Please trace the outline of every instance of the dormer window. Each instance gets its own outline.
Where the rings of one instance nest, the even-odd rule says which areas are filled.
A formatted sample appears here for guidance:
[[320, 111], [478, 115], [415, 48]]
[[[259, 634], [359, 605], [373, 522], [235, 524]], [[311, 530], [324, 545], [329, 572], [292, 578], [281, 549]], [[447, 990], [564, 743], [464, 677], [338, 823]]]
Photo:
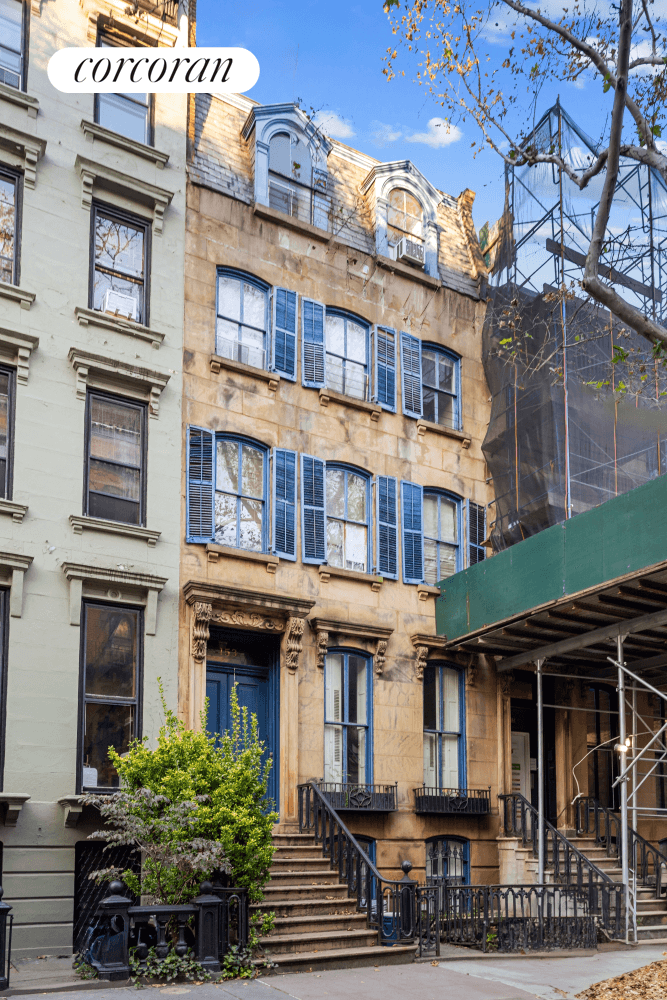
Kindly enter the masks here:
[[387, 238], [390, 246], [395, 246], [401, 239], [406, 238], [421, 245], [423, 241], [423, 210], [421, 205], [415, 197], [407, 191], [401, 188], [396, 188], [390, 192], [387, 221]]
[[324, 230], [330, 230], [329, 201], [326, 194], [327, 182], [326, 172], [312, 167], [309, 149], [301, 139], [286, 132], [278, 132], [272, 136], [269, 145], [269, 206]]

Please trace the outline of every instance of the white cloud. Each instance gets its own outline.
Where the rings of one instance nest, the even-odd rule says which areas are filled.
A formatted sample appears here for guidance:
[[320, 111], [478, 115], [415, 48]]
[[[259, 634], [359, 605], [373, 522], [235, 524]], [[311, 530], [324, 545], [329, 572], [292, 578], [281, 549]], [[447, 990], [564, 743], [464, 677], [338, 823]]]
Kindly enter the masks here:
[[427, 131], [410, 135], [406, 135], [406, 141], [424, 144], [434, 148], [441, 148], [449, 145], [457, 141], [463, 137], [463, 134], [457, 125], [452, 126], [445, 119], [434, 117], [429, 120], [427, 126]]
[[319, 111], [313, 118], [314, 124], [323, 131], [326, 135], [339, 139], [345, 139], [353, 137], [355, 133], [350, 122], [340, 117], [336, 112], [330, 111]]
[[396, 126], [375, 120], [370, 123], [369, 136], [374, 145], [381, 147], [398, 140], [403, 134], [401, 126]]

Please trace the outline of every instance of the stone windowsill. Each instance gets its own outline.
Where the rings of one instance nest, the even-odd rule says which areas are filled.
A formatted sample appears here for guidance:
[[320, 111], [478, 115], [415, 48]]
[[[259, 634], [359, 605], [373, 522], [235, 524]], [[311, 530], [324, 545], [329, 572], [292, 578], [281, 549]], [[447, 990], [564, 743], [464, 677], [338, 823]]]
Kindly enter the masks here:
[[90, 325], [115, 331], [115, 332], [151, 342], [155, 348], [159, 348], [165, 338], [165, 334], [124, 317], [104, 313], [100, 311], [82, 307], [76, 307], [74, 311], [78, 321], [79, 325], [86, 326]]
[[128, 138], [113, 131], [103, 127], [96, 123], [83, 119], [81, 123], [81, 127], [88, 140], [93, 141], [97, 139], [152, 162], [160, 169], [164, 168], [169, 159], [169, 154], [160, 151], [151, 146]]
[[420, 601], [426, 601], [431, 596], [436, 597], [436, 598], [441, 596], [440, 588], [424, 584], [419, 584], [417, 587], [418, 597]]
[[0, 499], [0, 515], [4, 515], [11, 516], [15, 523], [22, 523], [24, 517], [28, 509], [28, 506], [4, 499]]
[[28, 113], [29, 117], [36, 118], [39, 110], [39, 101], [34, 97], [22, 91], [3, 83], [0, 83], [0, 97], [8, 102], [24, 108]]
[[394, 260], [384, 255], [378, 255], [376, 258], [378, 266], [406, 277], [419, 282], [435, 289], [442, 287], [442, 283], [439, 277], [435, 278], [425, 273], [423, 269], [405, 264], [403, 262]]
[[82, 534], [84, 530], [93, 530], [113, 534], [117, 536], [137, 538], [145, 541], [149, 547], [154, 547], [159, 539], [161, 532], [130, 524], [104, 519], [80, 515], [70, 515], [69, 519], [74, 534]]
[[253, 210], [255, 215], [262, 218], [298, 232], [324, 243], [328, 243], [332, 238], [332, 233], [326, 231], [266, 205], [255, 203]]
[[6, 806], [4, 821], [5, 827], [16, 827], [17, 823], [22, 807], [31, 797], [29, 794], [23, 793], [0, 792], [0, 803]]
[[370, 417], [373, 422], [378, 422], [381, 414], [382, 410], [379, 404], [369, 402], [352, 397], [342, 393], [325, 388], [321, 388], [319, 391], [320, 404], [326, 407], [332, 401], [369, 413]]
[[268, 387], [270, 391], [277, 391], [281, 378], [279, 374], [262, 369], [216, 355], [212, 355], [210, 359], [210, 369], [215, 374], [219, 374], [221, 369], [225, 369], [250, 376], [268, 383]]
[[334, 567], [327, 564], [321, 564], [318, 569], [321, 583], [328, 583], [331, 577], [344, 579], [362, 582], [370, 585], [373, 592], [379, 592], [383, 582], [383, 577], [364, 572], [349, 570], [342, 568]]
[[470, 447], [471, 439], [465, 432], [422, 419], [417, 420], [417, 434], [422, 439], [427, 431], [446, 437], [460, 441], [462, 448], [467, 449]]
[[209, 543], [206, 546], [207, 557], [209, 562], [217, 562], [220, 557], [232, 558], [266, 565], [267, 574], [275, 575], [279, 562], [279, 558], [273, 554], [267, 553], [263, 553]]
[[36, 298], [36, 293], [30, 292], [15, 285], [5, 283], [0, 281], [0, 298], [4, 298], [18, 302], [23, 309], [29, 309]]

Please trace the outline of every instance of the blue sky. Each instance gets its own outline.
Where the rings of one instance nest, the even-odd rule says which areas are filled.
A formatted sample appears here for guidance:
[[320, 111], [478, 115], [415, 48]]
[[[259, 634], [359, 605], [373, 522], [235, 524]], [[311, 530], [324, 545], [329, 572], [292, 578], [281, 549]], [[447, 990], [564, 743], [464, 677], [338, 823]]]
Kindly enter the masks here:
[[476, 136], [472, 124], [464, 128], [459, 136], [429, 122], [443, 117], [443, 110], [415, 84], [406, 62], [406, 77], [387, 82], [382, 73], [384, 52], [394, 39], [379, 0], [343, 1], [333, 4], [302, 0], [198, 0], [198, 45], [242, 46], [257, 55], [261, 69], [259, 81], [247, 95], [263, 104], [301, 99], [302, 105], [337, 117], [324, 129], [347, 144], [381, 160], [411, 159], [436, 187], [455, 196], [467, 186], [477, 191], [474, 214], [477, 228], [488, 218], [493, 220], [503, 208], [502, 164], [492, 152], [484, 152], [474, 159], [469, 145]]

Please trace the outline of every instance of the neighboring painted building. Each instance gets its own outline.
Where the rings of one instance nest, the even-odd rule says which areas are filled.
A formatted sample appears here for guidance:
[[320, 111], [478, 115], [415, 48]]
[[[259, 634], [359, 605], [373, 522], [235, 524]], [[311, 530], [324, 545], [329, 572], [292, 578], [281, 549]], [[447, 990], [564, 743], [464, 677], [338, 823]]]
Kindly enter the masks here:
[[[230, 685], [238, 681], [242, 702], [256, 710], [275, 763], [272, 787], [283, 831], [297, 828], [297, 783], [324, 778], [334, 799], [355, 831], [374, 846], [379, 870], [392, 877], [407, 856], [419, 877], [443, 871], [481, 883], [497, 880], [498, 774], [496, 674], [467, 670], [472, 657], [445, 657], [435, 630], [436, 582], [485, 557], [485, 507], [491, 497], [481, 448], [490, 409], [481, 358], [486, 272], [472, 224], [472, 191], [453, 197], [438, 191], [411, 162], [382, 163], [325, 136], [292, 104], [260, 106], [245, 98], [198, 96], [189, 173], [186, 239], [183, 486], [187, 520], [181, 567], [180, 712], [194, 726], [208, 694], [210, 729], [226, 729]], [[480, 815], [455, 791], [453, 804], [416, 802], [415, 790], [429, 788], [475, 789]]]
[[173, 0], [129, 6], [122, 0], [0, 0], [0, 556], [2, 652], [2, 886], [15, 915], [13, 956], [71, 953], [75, 936], [85, 928], [93, 890], [85, 875], [101, 861], [85, 837], [99, 825], [97, 816], [78, 802], [81, 791], [114, 788], [118, 781], [105, 752], [111, 742], [122, 751], [132, 736], [156, 733], [162, 718], [157, 679], [161, 676], [168, 704], [176, 705], [180, 494], [182, 283], [185, 224], [186, 96], [67, 95], [55, 91], [46, 78], [49, 56], [66, 45], [188, 45], [188, 18]]

